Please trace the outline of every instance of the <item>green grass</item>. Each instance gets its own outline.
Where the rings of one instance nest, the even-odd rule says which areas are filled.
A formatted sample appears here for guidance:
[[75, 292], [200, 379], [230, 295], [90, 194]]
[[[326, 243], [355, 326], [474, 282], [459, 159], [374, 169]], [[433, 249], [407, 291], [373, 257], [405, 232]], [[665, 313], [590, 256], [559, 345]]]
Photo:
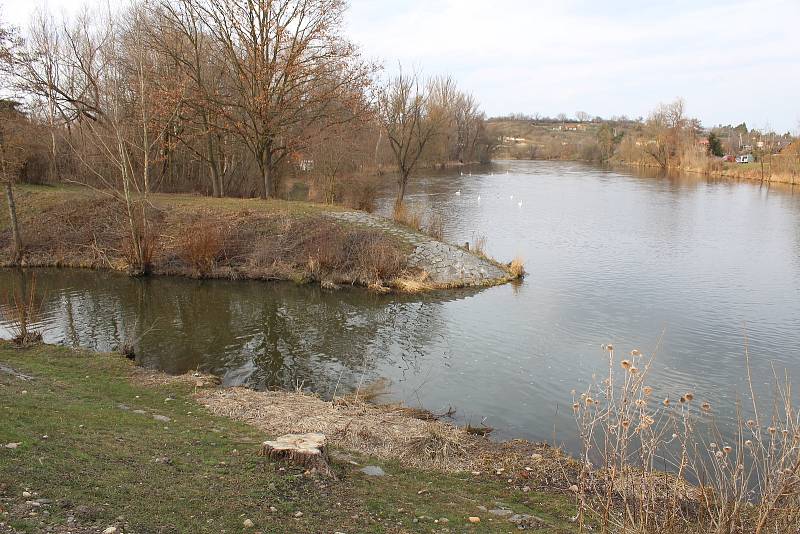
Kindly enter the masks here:
[[[75, 516], [72, 532], [98, 531], [114, 523], [127, 532], [242, 532], [245, 518], [254, 522], [253, 532], [427, 532], [447, 528], [452, 532], [514, 532], [516, 527], [479, 509], [496, 507], [498, 500], [518, 513], [534, 514], [545, 521], [539, 532], [573, 532], [567, 518], [575, 513], [569, 499], [559, 494], [525, 493], [497, 479], [467, 474], [445, 474], [406, 469], [396, 463], [354, 457], [362, 466], [366, 461], [381, 466], [388, 476], [368, 478], [343, 459], [333, 465], [339, 476], [337, 481], [304, 476], [301, 470], [268, 461], [255, 453], [266, 436], [244, 424], [210, 415], [192, 399], [192, 384], [145, 385], [133, 378], [135, 367], [122, 357], [50, 346], [17, 349], [4, 342], [0, 346], [0, 362], [35, 378], [27, 382], [0, 371], [0, 530], [4, 521], [19, 532], [39, 532]], [[33, 509], [24, 501], [38, 498], [49, 499], [51, 504]], [[469, 525], [468, 516], [481, 516], [480, 525]], [[14, 450], [3, 447], [9, 441], [22, 443]], [[155, 421], [154, 414], [170, 417], [170, 422]], [[23, 490], [33, 492], [33, 497], [22, 497]]]

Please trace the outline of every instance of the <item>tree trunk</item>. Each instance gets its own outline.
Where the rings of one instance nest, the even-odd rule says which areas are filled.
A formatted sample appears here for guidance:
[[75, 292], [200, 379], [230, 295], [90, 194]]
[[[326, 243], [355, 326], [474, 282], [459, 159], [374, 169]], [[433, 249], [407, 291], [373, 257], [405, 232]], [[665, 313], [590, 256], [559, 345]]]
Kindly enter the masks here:
[[22, 240], [20, 234], [16, 208], [11, 182], [6, 182], [5, 187], [8, 204], [10, 220], [14, 243], [13, 245], [12, 258], [13, 263], [19, 263], [22, 257], [23, 247]]
[[211, 175], [212, 185], [212, 193], [213, 197], [218, 197], [222, 196], [221, 189], [221, 180], [218, 162], [217, 161], [212, 136], [210, 132], [209, 122], [205, 112], [203, 115], [203, 124], [205, 131], [206, 148], [208, 156], [208, 163], [212, 176]]
[[325, 435], [320, 433], [308, 433], [306, 434], [289, 434], [281, 436], [274, 441], [264, 441], [260, 454], [274, 460], [283, 460], [310, 469], [316, 469], [321, 475], [336, 478], [329, 464]]
[[273, 197], [273, 157], [272, 152], [268, 151], [260, 165], [263, 183], [262, 184], [262, 198], [265, 199]]
[[407, 176], [401, 176], [398, 181], [398, 195], [395, 204], [396, 208], [403, 204], [408, 178]]
[[261, 191], [261, 199], [267, 199], [270, 193], [270, 169], [266, 164], [262, 164], [261, 167], [262, 178]]

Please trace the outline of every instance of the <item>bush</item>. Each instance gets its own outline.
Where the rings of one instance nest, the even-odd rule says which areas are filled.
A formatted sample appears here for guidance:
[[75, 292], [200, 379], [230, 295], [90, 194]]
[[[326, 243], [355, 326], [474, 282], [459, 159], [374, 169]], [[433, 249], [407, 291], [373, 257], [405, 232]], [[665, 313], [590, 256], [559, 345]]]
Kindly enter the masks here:
[[187, 233], [180, 245], [179, 254], [182, 260], [187, 264], [192, 267], [197, 275], [207, 275], [211, 273], [223, 250], [224, 236], [219, 226], [209, 221], [204, 221], [188, 226]]
[[256, 269], [261, 276], [276, 276], [285, 278], [287, 272], [303, 273], [305, 277], [317, 280], [330, 279], [341, 282], [352, 282], [368, 285], [392, 279], [400, 275], [406, 266], [406, 256], [392, 239], [379, 231], [360, 228], [347, 228], [326, 217], [315, 217], [306, 219], [286, 221], [278, 225], [275, 235], [261, 237], [251, 256], [251, 269]]

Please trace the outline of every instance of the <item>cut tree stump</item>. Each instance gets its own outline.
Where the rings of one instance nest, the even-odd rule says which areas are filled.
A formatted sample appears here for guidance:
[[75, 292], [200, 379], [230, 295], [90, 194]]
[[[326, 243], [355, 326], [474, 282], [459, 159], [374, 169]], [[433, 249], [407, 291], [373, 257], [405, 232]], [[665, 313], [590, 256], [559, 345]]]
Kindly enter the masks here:
[[314, 469], [325, 476], [336, 478], [329, 464], [327, 450], [325, 446], [326, 436], [320, 433], [308, 433], [306, 434], [289, 434], [281, 436], [273, 441], [265, 441], [260, 452], [260, 456], [266, 456], [271, 459], [286, 461], [310, 469]]

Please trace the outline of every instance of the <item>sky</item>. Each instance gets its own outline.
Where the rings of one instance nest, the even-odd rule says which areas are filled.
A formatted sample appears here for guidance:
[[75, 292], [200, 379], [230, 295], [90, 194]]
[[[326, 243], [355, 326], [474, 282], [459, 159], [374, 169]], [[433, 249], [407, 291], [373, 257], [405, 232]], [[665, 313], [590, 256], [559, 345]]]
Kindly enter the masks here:
[[[475, 95], [489, 116], [517, 113], [574, 116], [578, 110], [605, 117], [616, 115], [645, 116], [660, 103], [684, 97], [689, 115], [700, 118], [705, 126], [745, 122], [751, 127], [797, 132], [800, 127], [800, 0], [603, 0], [352, 0], [346, 19], [348, 36], [360, 45], [365, 56], [383, 63], [386, 75], [396, 71], [399, 65], [429, 75], [450, 74], [462, 89]], [[23, 27], [40, 2], [21, 0], [0, 0], [4, 20]], [[76, 10], [84, 0], [50, 0], [46, 3], [53, 12]]]

